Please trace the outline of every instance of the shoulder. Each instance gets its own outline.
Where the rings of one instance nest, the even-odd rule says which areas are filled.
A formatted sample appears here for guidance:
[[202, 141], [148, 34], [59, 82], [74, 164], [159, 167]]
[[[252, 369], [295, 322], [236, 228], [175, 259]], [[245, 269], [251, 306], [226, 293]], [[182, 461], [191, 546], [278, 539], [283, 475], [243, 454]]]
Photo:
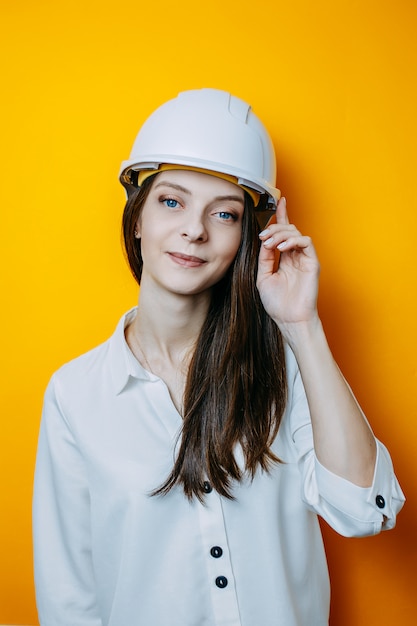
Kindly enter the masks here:
[[101, 344], [62, 365], [53, 375], [53, 379], [62, 383], [69, 383], [72, 381], [76, 381], [80, 382], [105, 367], [106, 362], [106, 358], [109, 352], [111, 337]]
[[[46, 391], [45, 398], [46, 404], [49, 399], [59, 407], [63, 414], [70, 414], [85, 404], [88, 397], [93, 398], [99, 389], [103, 389], [103, 381], [109, 378], [109, 374], [105, 372], [109, 370], [108, 357], [110, 346], [110, 338], [102, 344], [72, 360], [62, 365], [53, 375]], [[104, 388], [109, 388], [107, 383]]]
[[130, 315], [134, 314], [134, 311], [128, 311], [120, 320], [112, 336], [103, 343], [61, 366], [53, 375], [49, 385], [59, 402], [69, 406], [76, 406], [88, 397], [106, 396], [112, 390], [116, 392], [120, 389], [128, 374], [128, 370], [124, 329]]

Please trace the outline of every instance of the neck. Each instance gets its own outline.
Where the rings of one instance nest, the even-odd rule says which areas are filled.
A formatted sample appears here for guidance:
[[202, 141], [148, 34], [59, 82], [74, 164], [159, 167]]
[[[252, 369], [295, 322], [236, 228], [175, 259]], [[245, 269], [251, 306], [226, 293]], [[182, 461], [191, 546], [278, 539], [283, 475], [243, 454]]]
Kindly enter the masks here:
[[207, 314], [210, 296], [208, 292], [194, 296], [173, 294], [165, 291], [161, 293], [156, 289], [142, 285], [140, 290], [137, 315], [128, 329], [126, 335], [127, 339], [133, 335], [139, 343], [150, 364], [156, 359], [159, 363], [163, 359], [175, 365], [182, 361], [186, 353], [191, 353], [198, 337]]
[[174, 404], [178, 412], [182, 415], [184, 389], [188, 373], [188, 367], [202, 326], [207, 314], [210, 296], [209, 292], [195, 296], [181, 296], [164, 292], [155, 298], [155, 293], [148, 289], [142, 284], [140, 291], [137, 315], [125, 332], [127, 342], [134, 355], [144, 368], [162, 379], [167, 386]]

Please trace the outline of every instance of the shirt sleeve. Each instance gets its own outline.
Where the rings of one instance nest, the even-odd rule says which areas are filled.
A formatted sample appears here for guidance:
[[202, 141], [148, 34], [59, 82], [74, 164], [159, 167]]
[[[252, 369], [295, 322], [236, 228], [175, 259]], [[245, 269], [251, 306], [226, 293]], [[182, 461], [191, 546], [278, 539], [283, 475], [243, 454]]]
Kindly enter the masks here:
[[372, 535], [393, 528], [396, 522], [396, 516], [403, 506], [405, 498], [394, 472], [392, 462], [388, 451], [384, 445], [376, 439], [377, 455], [372, 485], [367, 488], [361, 487], [331, 472], [320, 463], [315, 455], [311, 422], [307, 401], [299, 373], [297, 370], [292, 391], [291, 423], [292, 427], [292, 440], [296, 447], [298, 460], [302, 481], [302, 498], [306, 505], [322, 517], [338, 533], [345, 536], [356, 537]]
[[91, 552], [89, 491], [82, 456], [57, 398], [55, 377], [53, 377], [46, 391], [39, 437], [35, 476], [33, 508], [34, 559], [36, 594], [40, 626], [67, 626], [72, 623], [81, 626], [102, 626], [96, 604]]

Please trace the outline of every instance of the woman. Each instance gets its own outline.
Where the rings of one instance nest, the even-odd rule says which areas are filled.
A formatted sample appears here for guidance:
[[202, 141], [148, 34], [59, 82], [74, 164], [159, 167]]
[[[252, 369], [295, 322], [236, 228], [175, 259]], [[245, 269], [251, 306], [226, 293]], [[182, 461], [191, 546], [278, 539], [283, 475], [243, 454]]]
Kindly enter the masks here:
[[[131, 270], [141, 286], [138, 307], [124, 315], [111, 339], [60, 369], [52, 379], [46, 394], [37, 459], [34, 504], [35, 576], [41, 626], [323, 626], [328, 623], [329, 595], [328, 575], [317, 515], [321, 515], [336, 531], [347, 536], [371, 535], [392, 527], [404, 500], [386, 448], [377, 441], [331, 355], [316, 308], [319, 266], [313, 244], [287, 221], [286, 203], [275, 186], [275, 156], [267, 132], [246, 103], [216, 89], [185, 92], [156, 111], [143, 126], [120, 176], [129, 194], [123, 218], [125, 246]], [[259, 233], [256, 216], [273, 208], [270, 224]]]

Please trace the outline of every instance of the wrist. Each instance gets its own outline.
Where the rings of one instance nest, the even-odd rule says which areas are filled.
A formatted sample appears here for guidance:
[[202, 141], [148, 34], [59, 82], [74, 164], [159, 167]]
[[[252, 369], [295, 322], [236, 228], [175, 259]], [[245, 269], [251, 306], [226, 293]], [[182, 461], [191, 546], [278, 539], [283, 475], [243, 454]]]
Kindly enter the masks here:
[[317, 314], [315, 317], [309, 320], [306, 320], [281, 324], [279, 326], [281, 333], [284, 339], [288, 344], [294, 353], [296, 354], [305, 350], [309, 350], [315, 345], [322, 342], [325, 337], [323, 327], [320, 319]]

